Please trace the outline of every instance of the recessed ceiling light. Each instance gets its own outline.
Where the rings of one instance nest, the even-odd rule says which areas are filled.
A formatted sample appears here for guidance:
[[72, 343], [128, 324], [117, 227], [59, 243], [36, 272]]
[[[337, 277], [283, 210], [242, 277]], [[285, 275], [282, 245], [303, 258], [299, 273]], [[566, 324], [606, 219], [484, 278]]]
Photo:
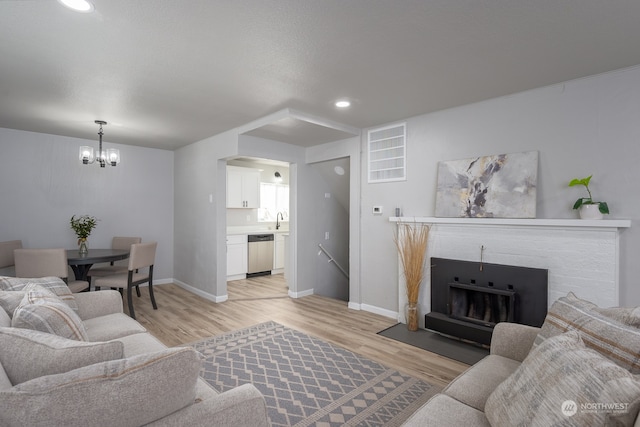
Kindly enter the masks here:
[[345, 169], [340, 166], [336, 166], [335, 165], [334, 170], [337, 175], [341, 175], [341, 176], [345, 174]]
[[351, 105], [350, 101], [346, 100], [340, 100], [335, 102], [335, 106], [339, 108], [346, 108], [350, 106]]
[[82, 12], [90, 12], [94, 10], [93, 4], [86, 0], [57, 0], [62, 4], [67, 7], [75, 11]]

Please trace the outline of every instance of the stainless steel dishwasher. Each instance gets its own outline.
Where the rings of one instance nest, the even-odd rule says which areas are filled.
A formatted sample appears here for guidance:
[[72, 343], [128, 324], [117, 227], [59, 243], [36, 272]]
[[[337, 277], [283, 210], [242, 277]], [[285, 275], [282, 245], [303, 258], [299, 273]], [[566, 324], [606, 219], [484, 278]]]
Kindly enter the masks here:
[[270, 274], [273, 267], [274, 241], [274, 234], [250, 234], [248, 237], [248, 270], [247, 277]]

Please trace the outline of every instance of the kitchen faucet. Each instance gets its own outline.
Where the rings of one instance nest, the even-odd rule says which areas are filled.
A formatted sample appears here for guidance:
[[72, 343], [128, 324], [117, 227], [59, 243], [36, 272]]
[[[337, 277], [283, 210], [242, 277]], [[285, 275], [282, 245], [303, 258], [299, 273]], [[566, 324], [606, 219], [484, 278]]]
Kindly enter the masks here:
[[281, 212], [278, 212], [276, 216], [276, 221], [277, 219], [276, 226], [276, 230], [278, 230], [280, 226], [280, 224], [279, 219], [280, 219], [284, 220], [283, 215]]

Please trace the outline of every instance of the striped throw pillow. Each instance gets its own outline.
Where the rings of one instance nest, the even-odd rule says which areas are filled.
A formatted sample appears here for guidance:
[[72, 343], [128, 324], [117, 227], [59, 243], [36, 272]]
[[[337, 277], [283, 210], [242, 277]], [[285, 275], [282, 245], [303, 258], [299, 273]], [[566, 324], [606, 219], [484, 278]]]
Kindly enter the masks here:
[[572, 330], [577, 330], [580, 334], [584, 344], [634, 374], [640, 374], [640, 329], [626, 325], [610, 317], [605, 316], [597, 312], [595, 304], [580, 299], [570, 292], [567, 296], [559, 299], [552, 305], [548, 312], [540, 332], [536, 338], [533, 348], [550, 338]]
[[32, 284], [25, 287], [26, 293], [20, 305], [15, 309], [12, 320], [11, 326], [21, 328], [36, 330], [49, 333], [73, 340], [88, 341], [87, 333], [83, 323], [79, 316], [66, 304], [57, 296], [52, 292], [36, 284]]
[[7, 291], [20, 291], [30, 284], [37, 284], [51, 291], [55, 294], [74, 310], [77, 311], [78, 307], [77, 303], [73, 294], [63, 280], [58, 277], [28, 278], [20, 278], [4, 276], [0, 276], [0, 290]]
[[640, 383], [631, 373], [615, 364], [595, 351], [585, 347], [581, 338], [582, 334], [576, 331], [571, 331], [546, 340], [530, 352], [518, 369], [494, 390], [487, 400], [485, 407], [485, 414], [492, 427], [531, 426], [632, 426], [638, 413], [638, 399], [640, 399]]

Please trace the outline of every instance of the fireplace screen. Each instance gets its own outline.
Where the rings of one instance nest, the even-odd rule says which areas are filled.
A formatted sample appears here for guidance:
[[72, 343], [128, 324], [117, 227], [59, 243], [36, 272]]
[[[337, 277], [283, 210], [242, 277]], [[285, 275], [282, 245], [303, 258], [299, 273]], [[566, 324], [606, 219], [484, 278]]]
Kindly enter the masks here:
[[450, 317], [483, 325], [492, 327], [499, 322], [513, 322], [514, 318], [514, 305], [516, 293], [514, 291], [494, 289], [459, 283], [448, 283], [448, 313]]

